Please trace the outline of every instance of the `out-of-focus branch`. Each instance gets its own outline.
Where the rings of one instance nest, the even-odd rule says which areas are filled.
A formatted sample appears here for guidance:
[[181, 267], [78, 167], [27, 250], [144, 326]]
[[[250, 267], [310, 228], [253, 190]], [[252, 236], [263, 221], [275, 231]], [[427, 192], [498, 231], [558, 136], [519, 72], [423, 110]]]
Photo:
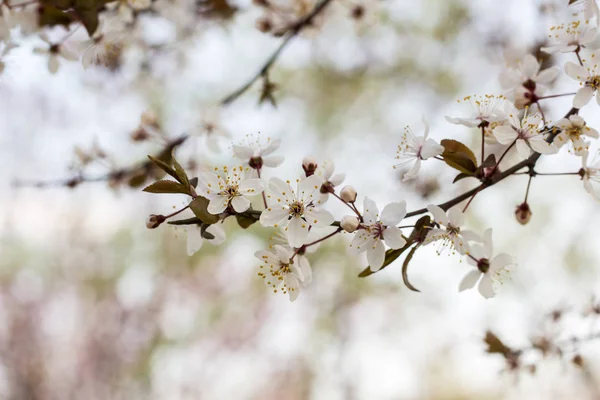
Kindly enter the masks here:
[[[121, 181], [127, 177], [139, 175], [150, 172], [154, 166], [153, 161], [147, 160], [142, 162], [138, 162], [132, 165], [120, 168], [114, 169], [105, 174], [96, 176], [88, 176], [81, 173], [71, 177], [55, 180], [46, 181], [24, 180], [16, 180], [12, 183], [14, 187], [26, 187], [45, 188], [66, 187], [73, 188], [83, 183], [90, 182], [102, 182]], [[156, 158], [162, 158], [171, 154], [173, 150], [184, 143], [189, 136], [184, 135], [167, 142], [161, 150], [156, 153]]]
[[295, 37], [305, 28], [311, 25], [315, 17], [325, 10], [332, 0], [321, 0], [314, 8], [311, 12], [285, 28], [277, 32], [276, 35], [284, 37], [283, 41], [271, 56], [267, 60], [261, 68], [249, 81], [226, 97], [221, 101], [222, 105], [227, 105], [233, 102], [246, 91], [259, 79], [266, 76], [279, 57], [282, 52], [289, 43]]

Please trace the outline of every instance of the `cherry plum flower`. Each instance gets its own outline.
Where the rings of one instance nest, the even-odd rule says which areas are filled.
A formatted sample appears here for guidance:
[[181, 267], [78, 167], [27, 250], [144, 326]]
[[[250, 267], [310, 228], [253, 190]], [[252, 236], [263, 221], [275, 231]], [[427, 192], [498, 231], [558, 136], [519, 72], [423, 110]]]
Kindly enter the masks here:
[[597, 32], [596, 28], [590, 27], [587, 22], [578, 21], [568, 23], [564, 23], [550, 28], [549, 38], [554, 40], [555, 43], [549, 46], [540, 48], [543, 51], [550, 54], [559, 52], [566, 53], [577, 51], [581, 48], [591, 45], [596, 40]]
[[488, 229], [484, 234], [482, 246], [476, 244], [472, 245], [468, 257], [468, 262], [476, 268], [465, 275], [459, 286], [459, 291], [463, 291], [474, 287], [479, 280], [478, 289], [479, 293], [486, 299], [494, 297], [496, 293], [495, 285], [500, 284], [508, 275], [510, 266], [515, 265], [514, 257], [504, 253], [493, 256], [492, 229]]
[[589, 103], [592, 98], [596, 95], [596, 101], [600, 106], [600, 67], [596, 60], [595, 54], [591, 54], [589, 58], [583, 60], [583, 66], [568, 61], [565, 65], [565, 71], [568, 76], [580, 83], [581, 87], [577, 92], [573, 99], [573, 107], [580, 109], [584, 106]]
[[600, 152], [596, 153], [590, 165], [588, 165], [588, 161], [589, 153], [585, 152], [582, 157], [582, 168], [580, 174], [582, 175], [582, 179], [585, 190], [595, 198], [596, 200], [600, 201], [600, 194], [594, 188], [592, 182], [600, 185]]
[[280, 292], [284, 294], [288, 294], [291, 302], [295, 301], [299, 295], [301, 282], [305, 279], [302, 271], [294, 261], [294, 253], [288, 249], [280, 245], [274, 245], [274, 251], [259, 250], [254, 255], [261, 261], [260, 270], [258, 274], [265, 282], [268, 286], [272, 287], [275, 293]]
[[55, 74], [58, 70], [60, 65], [59, 58], [69, 61], [75, 61], [79, 58], [77, 54], [68, 49], [62, 44], [54, 44], [51, 42], [46, 34], [41, 34], [40, 37], [48, 46], [45, 48], [37, 47], [32, 51], [36, 54], [43, 54], [47, 56], [48, 60], [47, 64], [48, 70], [51, 74]]
[[443, 153], [444, 147], [439, 144], [434, 140], [428, 138], [429, 130], [429, 126], [425, 120], [423, 120], [425, 127], [423, 136], [415, 136], [409, 126], [405, 127], [401, 142], [398, 146], [396, 158], [400, 162], [392, 167], [396, 168], [411, 165], [410, 169], [404, 175], [403, 180], [406, 181], [416, 178], [423, 160], [434, 157]]
[[442, 241], [442, 247], [438, 252], [439, 255], [446, 246], [456, 250], [461, 254], [465, 254], [470, 250], [469, 241], [480, 241], [481, 239], [477, 234], [469, 230], [465, 230], [461, 228], [464, 223], [464, 215], [458, 208], [450, 208], [446, 214], [443, 209], [436, 205], [432, 204], [426, 207], [433, 216], [433, 220], [441, 227], [430, 229], [422, 245], [427, 245], [434, 242]]
[[330, 160], [325, 160], [323, 163], [319, 164], [317, 168], [314, 173], [322, 179], [322, 184], [319, 191], [319, 196], [317, 202], [319, 204], [325, 203], [328, 199], [330, 193], [334, 193], [337, 186], [341, 185], [345, 178], [345, 174], [341, 173], [334, 174], [334, 163]]
[[598, 132], [594, 129], [587, 126], [584, 119], [578, 115], [573, 115], [568, 118], [563, 118], [554, 125], [562, 130], [555, 138], [554, 142], [559, 149], [570, 140], [572, 144], [573, 151], [576, 155], [581, 156], [588, 151], [589, 145], [581, 136], [585, 136], [598, 139], [599, 135]]
[[502, 120], [503, 116], [500, 107], [506, 99], [503, 95], [498, 96], [492, 95], [486, 95], [482, 96], [465, 96], [462, 101], [458, 100], [459, 103], [469, 103], [473, 109], [474, 112], [468, 117], [460, 117], [458, 118], [446, 116], [446, 120], [451, 123], [463, 125], [469, 127], [484, 127], [493, 122]]
[[[193, 255], [198, 251], [199, 251], [205, 241], [213, 245], [217, 246], [225, 241], [225, 232], [219, 224], [211, 224], [203, 231], [210, 234], [210, 236], [205, 234], [198, 225], [193, 225], [186, 228], [187, 234], [187, 252], [189, 256]], [[212, 238], [208, 237], [212, 236]]]
[[536, 98], [544, 93], [546, 89], [546, 85], [554, 81], [560, 72], [559, 67], [551, 67], [540, 71], [541, 65], [539, 61], [531, 54], [526, 54], [516, 67], [508, 69], [500, 74], [499, 80], [503, 88], [507, 90], [509, 95], [514, 98], [515, 104], [517, 108], [521, 109], [535, 101]]
[[257, 178], [247, 178], [246, 173], [250, 168], [241, 166], [228, 167], [224, 166], [221, 171], [216, 167], [214, 173], [210, 172], [204, 172], [200, 173], [199, 178], [198, 192], [209, 200], [208, 212], [215, 215], [223, 212], [230, 206], [235, 212], [240, 213], [246, 211], [251, 205], [249, 197], [255, 196], [263, 192], [264, 188], [264, 181]]
[[328, 212], [319, 208], [315, 205], [322, 182], [320, 177], [313, 175], [302, 180], [298, 179], [295, 191], [291, 186], [289, 181], [286, 182], [278, 178], [271, 178], [266, 195], [268, 206], [261, 214], [260, 221], [263, 226], [282, 228], [289, 242], [290, 246], [298, 248], [305, 244], [309, 231], [309, 227], [321, 228], [329, 226], [334, 220], [333, 216]]
[[366, 251], [369, 264], [371, 271], [377, 271], [382, 267], [385, 257], [385, 244], [392, 249], [398, 249], [404, 246], [406, 242], [398, 225], [406, 215], [406, 202], [404, 201], [389, 204], [382, 210], [381, 215], [374, 201], [365, 197], [364, 206], [363, 221], [355, 232], [350, 247], [355, 253], [361, 253]]
[[527, 108], [522, 119], [519, 118], [519, 111], [510, 103], [506, 103], [505, 108], [505, 112], [511, 126], [505, 125], [499, 126], [494, 129], [494, 134], [498, 142], [505, 145], [509, 145], [516, 144], [517, 152], [522, 158], [526, 158], [530, 156], [531, 150], [543, 154], [555, 154], [558, 150], [554, 145], [547, 142], [540, 131], [540, 125], [542, 121], [542, 117], [538, 114], [529, 114]]

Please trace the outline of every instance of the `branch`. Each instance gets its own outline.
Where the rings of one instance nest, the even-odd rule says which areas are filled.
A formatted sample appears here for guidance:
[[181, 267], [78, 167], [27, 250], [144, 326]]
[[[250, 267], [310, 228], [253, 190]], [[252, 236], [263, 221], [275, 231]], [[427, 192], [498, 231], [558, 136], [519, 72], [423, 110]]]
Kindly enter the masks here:
[[[148, 160], [143, 162], [139, 162], [130, 166], [116, 169], [109, 172], [103, 175], [95, 176], [87, 176], [80, 174], [67, 178], [51, 181], [38, 181], [16, 180], [12, 183], [14, 187], [29, 187], [42, 188], [65, 187], [73, 188], [82, 183], [89, 182], [102, 182], [107, 181], [120, 180], [128, 176], [139, 174], [150, 171], [153, 166], [152, 161]], [[185, 142], [189, 136], [184, 135], [167, 142], [165, 145], [156, 155], [157, 159], [166, 154], [169, 154], [176, 148]]]
[[275, 63], [282, 52], [292, 39], [298, 35], [303, 29], [311, 25], [314, 18], [318, 15], [330, 4], [332, 0], [321, 0], [310, 13], [300, 19], [283, 30], [278, 32], [279, 35], [285, 36], [284, 40], [275, 51], [267, 60], [263, 66], [248, 82], [238, 89], [224, 98], [221, 102], [222, 105], [227, 105], [233, 102], [246, 91], [260, 78], [266, 76], [270, 69]]

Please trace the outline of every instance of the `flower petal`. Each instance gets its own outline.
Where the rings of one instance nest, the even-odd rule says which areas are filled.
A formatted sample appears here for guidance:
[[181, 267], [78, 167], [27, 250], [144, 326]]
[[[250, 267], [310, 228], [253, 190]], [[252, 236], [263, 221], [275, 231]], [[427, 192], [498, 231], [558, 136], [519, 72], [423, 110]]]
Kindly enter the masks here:
[[406, 201], [399, 202], [391, 203], [384, 207], [381, 214], [380, 219], [385, 225], [394, 226], [400, 223], [404, 218], [407, 212], [406, 205]]
[[573, 79], [581, 82], [585, 82], [587, 80], [588, 74], [587, 70], [582, 66], [573, 62], [569, 61], [564, 66], [566, 74]]
[[312, 281], [312, 273], [310, 265], [308, 259], [304, 256], [298, 256], [298, 260], [299, 268], [302, 274], [303, 278], [303, 284], [306, 285], [311, 283]]
[[328, 211], [319, 209], [315, 207], [306, 207], [304, 214], [308, 223], [312, 226], [317, 227], [317, 228], [330, 226], [334, 222], [334, 218]]
[[280, 166], [284, 161], [284, 156], [277, 156], [271, 155], [273, 156], [268, 156], [262, 157], [263, 162], [263, 166], [269, 167], [270, 168], [274, 168]]
[[188, 256], [194, 255], [202, 246], [204, 241], [201, 236], [199, 228], [196, 225], [187, 229], [187, 252]]
[[308, 225], [305, 221], [298, 217], [293, 217], [289, 222], [285, 230], [287, 238], [289, 243], [291, 247], [299, 248], [305, 244], [308, 234]]
[[280, 139], [276, 139], [274, 140], [269, 140], [269, 141], [266, 147], [260, 150], [260, 155], [262, 156], [266, 156], [272, 153], [278, 149], [280, 147], [281, 141]]
[[531, 153], [531, 151], [525, 140], [521, 139], [517, 139], [516, 144], [517, 152], [521, 158], [528, 158]]
[[241, 182], [239, 186], [239, 192], [245, 195], [255, 195], [259, 194], [264, 190], [265, 186], [265, 182], [261, 179], [255, 178], [247, 179]]
[[585, 86], [580, 89], [577, 92], [573, 99], [573, 107], [576, 108], [580, 109], [584, 106], [587, 105], [592, 98], [594, 94], [594, 89], [588, 86]]
[[364, 211], [363, 216], [365, 224], [374, 224], [377, 220], [379, 213], [379, 211], [375, 202], [369, 198], [365, 197], [363, 205], [364, 205]]
[[246, 198], [242, 196], [236, 196], [231, 200], [231, 204], [233, 208], [236, 212], [241, 213], [247, 210], [250, 206], [250, 201]]
[[467, 289], [470, 289], [474, 287], [481, 275], [481, 273], [479, 270], [475, 269], [466, 274], [464, 278], [461, 281], [459, 285], [459, 292], [461, 292]]
[[493, 134], [497, 141], [502, 144], [507, 145], [511, 144], [518, 136], [518, 133], [510, 126], [504, 125], [500, 125], [493, 129]]
[[385, 242], [389, 247], [393, 249], [397, 249], [401, 248], [406, 244], [406, 240], [402, 237], [402, 233], [400, 229], [394, 226], [395, 227], [389, 227], [383, 231], [383, 235]]
[[480, 282], [478, 286], [478, 290], [481, 295], [485, 298], [487, 299], [491, 298], [495, 296], [495, 292], [493, 286], [491, 278], [486, 274], [484, 274], [484, 275]]
[[290, 211], [285, 207], [277, 206], [273, 206], [275, 207], [270, 207], [266, 209], [261, 213], [259, 220], [262, 226], [268, 227], [273, 226], [275, 227], [288, 217]]
[[385, 257], [385, 248], [381, 240], [377, 240], [374, 246], [369, 247], [367, 250], [367, 258], [371, 271], [378, 271], [382, 267]]
[[210, 199], [209, 206], [208, 204], [207, 211], [211, 214], [216, 215], [221, 213], [226, 209], [228, 205], [228, 201], [226, 197], [224, 196], [215, 196], [214, 198]]
[[297, 198], [305, 204], [309, 203], [312, 200], [316, 197], [314, 194], [322, 185], [322, 179], [316, 175], [312, 175], [306, 178], [299, 182], [298, 187]]
[[248, 146], [238, 145], [233, 144], [232, 148], [233, 152], [235, 157], [236, 157], [241, 160], [246, 161], [250, 160], [254, 155], [254, 150]]
[[463, 225], [464, 223], [464, 214], [460, 211], [458, 207], [454, 207], [448, 210], [448, 223], [454, 227], [459, 227]]

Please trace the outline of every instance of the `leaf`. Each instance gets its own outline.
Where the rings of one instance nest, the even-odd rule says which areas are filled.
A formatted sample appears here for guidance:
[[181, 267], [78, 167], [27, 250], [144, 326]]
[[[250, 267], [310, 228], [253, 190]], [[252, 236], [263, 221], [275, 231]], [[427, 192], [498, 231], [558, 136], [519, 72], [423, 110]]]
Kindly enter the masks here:
[[447, 165], [460, 171], [466, 174], [475, 174], [477, 170], [477, 161], [475, 156], [471, 150], [465, 145], [458, 141], [449, 139], [445, 139], [440, 142], [444, 148], [442, 156]]
[[419, 247], [419, 243], [416, 246], [411, 249], [403, 263], [402, 271], [402, 275], [403, 281], [406, 287], [411, 290], [416, 292], [420, 292], [418, 289], [411, 284], [408, 278], [407, 272], [408, 266], [414, 254]]
[[389, 249], [386, 251], [384, 261], [382, 267], [377, 271], [373, 271], [368, 267], [363, 270], [357, 277], [366, 277], [371, 275], [382, 270], [397, 259], [402, 253], [410, 247], [413, 243], [408, 240], [404, 247], [397, 249]]
[[428, 227], [431, 226], [431, 219], [429, 215], [425, 215], [418, 219], [408, 241], [411, 242], [415, 242], [415, 241], [420, 243], [424, 241], [427, 235], [428, 231]]
[[148, 157], [155, 165], [168, 174], [179, 181], [179, 179], [175, 170], [167, 163], [158, 158], [148, 155]]
[[257, 221], [257, 219], [246, 215], [240, 214], [236, 214], [235, 216], [238, 223], [241, 228], [246, 229]]
[[453, 183], [455, 183], [463, 179], [471, 177], [475, 177], [476, 176], [472, 174], [460, 173], [454, 178]]
[[49, 26], [62, 25], [68, 27], [71, 22], [73, 22], [73, 18], [67, 13], [50, 4], [41, 4], [38, 13], [39, 17], [38, 22], [40, 26]]
[[207, 228], [211, 225], [210, 224], [206, 224], [204, 223], [202, 224], [201, 225], [201, 237], [208, 240], [211, 240], [215, 238], [215, 236], [209, 232], [207, 232]]
[[481, 165], [480, 167], [481, 169], [486, 168], [491, 168], [496, 166], [497, 162], [496, 163], [496, 158], [494, 154], [490, 154]]
[[495, 353], [500, 354], [506, 357], [513, 353], [512, 349], [507, 346], [494, 334], [490, 331], [487, 331], [484, 340], [488, 347], [487, 347], [486, 351], [491, 354]]
[[188, 177], [185, 171], [180, 164], [176, 161], [175, 157], [172, 156], [172, 159], [174, 168], [176, 175], [176, 179], [184, 185], [189, 188], [190, 186], [190, 182]]
[[193, 217], [191, 218], [187, 218], [187, 219], [171, 221], [167, 222], [168, 224], [175, 225], [195, 225], [202, 224], [202, 221], [197, 217]]
[[134, 175], [129, 178], [128, 185], [132, 188], [137, 188], [141, 186], [145, 183], [147, 178], [146, 174], [143, 172]]
[[210, 201], [204, 197], [199, 196], [194, 199], [190, 204], [190, 208], [195, 215], [203, 222], [207, 224], [213, 224], [219, 221], [219, 217], [208, 212], [207, 208]]
[[151, 193], [163, 193], [176, 194], [180, 193], [182, 194], [191, 195], [188, 188], [177, 182], [172, 181], [168, 180], [160, 180], [151, 184], [142, 190]]

